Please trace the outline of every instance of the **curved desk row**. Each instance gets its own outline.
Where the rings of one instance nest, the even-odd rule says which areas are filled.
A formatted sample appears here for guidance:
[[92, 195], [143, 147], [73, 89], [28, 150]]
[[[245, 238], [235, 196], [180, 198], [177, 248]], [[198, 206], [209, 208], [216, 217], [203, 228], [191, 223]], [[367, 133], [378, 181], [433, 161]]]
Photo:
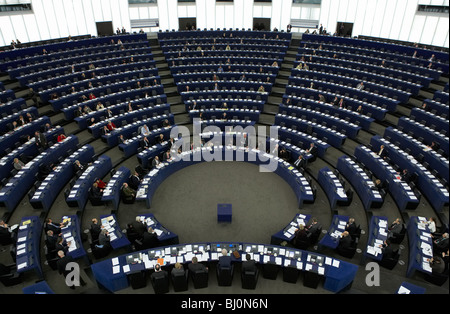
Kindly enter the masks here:
[[426, 145], [413, 137], [397, 129], [389, 127], [385, 129], [384, 136], [390, 142], [395, 144], [403, 150], [405, 151], [409, 150], [413, 156], [417, 156], [417, 159], [423, 158], [423, 160], [429, 164], [430, 168], [436, 170], [442, 178], [444, 178], [448, 183], [450, 179], [449, 174], [449, 160], [440, 154], [436, 151], [430, 148]]
[[110, 121], [117, 127], [122, 127], [137, 121], [146, 119], [150, 116], [158, 116], [166, 114], [166, 115], [170, 114], [170, 104], [163, 104], [153, 107], [143, 107], [129, 111], [123, 112], [104, 120], [95, 123], [95, 124], [88, 126], [88, 132], [91, 133], [94, 138], [98, 138], [105, 134], [104, 131], [104, 127], [107, 126]]
[[[0, 147], [4, 149], [8, 148], [13, 148], [16, 142], [21, 142], [22, 137], [26, 137], [28, 136], [33, 137], [36, 131], [41, 131], [41, 128], [47, 124], [47, 123], [51, 124], [50, 118], [46, 116], [41, 116], [31, 122], [19, 127], [15, 130], [10, 133], [6, 133], [0, 136]], [[3, 150], [0, 154], [2, 157], [5, 153], [5, 151]]]
[[0, 134], [3, 134], [13, 129], [13, 127], [12, 123], [15, 121], [19, 120], [20, 115], [21, 116], [25, 117], [29, 112], [33, 117], [35, 117], [39, 116], [39, 114], [36, 107], [32, 106], [21, 110], [18, 112], [11, 115], [6, 115], [2, 118], [0, 120]]
[[78, 160], [82, 163], [87, 163], [91, 162], [95, 152], [93, 147], [88, 144], [79, 149], [71, 155], [64, 159], [43, 181], [29, 200], [33, 208], [40, 209], [47, 211], [49, 210], [63, 188], [70, 180], [74, 177], [75, 173], [73, 165], [76, 160]]
[[117, 127], [109, 133], [101, 136], [102, 140], [103, 140], [111, 147], [115, 146], [119, 144], [119, 136], [122, 135], [127, 139], [133, 136], [134, 133], [139, 134], [140, 132], [140, 128], [145, 125], [151, 130], [159, 129], [159, 128], [163, 127], [164, 121], [167, 119], [170, 125], [174, 124], [174, 114], [164, 114], [159, 116], [151, 117], [146, 119], [140, 120], [135, 121], [122, 127]]
[[351, 106], [352, 110], [356, 110], [360, 106], [362, 107], [366, 115], [370, 114], [374, 119], [379, 121], [383, 121], [388, 110], [371, 103], [366, 102], [336, 93], [331, 92], [324, 90], [316, 90], [308, 88], [302, 88], [288, 85], [286, 89], [286, 95], [290, 95], [291, 97], [304, 98], [309, 98], [312, 100], [319, 99], [319, 95], [323, 95], [326, 102], [330, 102], [337, 97], [339, 100], [343, 98], [344, 104], [344, 109]]
[[383, 76], [392, 77], [396, 78], [402, 81], [406, 84], [411, 85], [411, 84], [420, 85], [423, 87], [428, 88], [433, 80], [432, 78], [422, 76], [399, 70], [395, 70], [384, 67], [380, 65], [374, 65], [347, 60], [323, 56], [311, 55], [307, 54], [299, 55], [299, 57], [311, 58], [312, 56], [313, 60], [309, 62], [328, 63], [332, 65], [369, 72]]
[[327, 43], [331, 43], [339, 45], [345, 45], [359, 47], [364, 47], [381, 51], [394, 52], [398, 54], [401, 53], [406, 54], [412, 56], [416, 50], [421, 54], [420, 55], [427, 59], [431, 57], [434, 53], [438, 61], [439, 60], [443, 60], [444, 64], [448, 64], [449, 57], [448, 53], [436, 51], [414, 47], [382, 42], [378, 41], [340, 37], [309, 34], [304, 34], [305, 36], [301, 40], [309, 41], [313, 41]]
[[331, 224], [326, 233], [319, 242], [319, 247], [326, 247], [334, 249], [338, 247], [340, 241], [341, 235], [345, 230], [347, 224], [349, 220], [349, 216], [339, 215], [334, 215]]
[[378, 190], [372, 189], [375, 185], [372, 180], [360, 166], [346, 155], [339, 157], [337, 164], [337, 168], [340, 173], [351, 183], [354, 189], [357, 193], [360, 198], [365, 210], [369, 210], [372, 208], [378, 208], [383, 204], [384, 200], [382, 196]]
[[417, 271], [427, 274], [431, 274], [432, 270], [428, 260], [433, 257], [433, 244], [430, 231], [426, 223], [427, 221], [426, 217], [414, 216], [409, 218], [407, 228], [409, 247], [409, 262], [407, 272], [407, 277], [412, 277], [416, 270]]
[[42, 229], [42, 225], [38, 216], [26, 216], [21, 219], [18, 229], [16, 248], [16, 258], [17, 272], [22, 273], [34, 270], [40, 280], [43, 276], [40, 258], [40, 241]]
[[318, 173], [318, 181], [322, 187], [326, 194], [330, 203], [331, 210], [335, 210], [336, 206], [341, 204], [345, 204], [349, 201], [348, 196], [340, 180], [333, 171], [332, 171], [327, 167], [323, 167], [325, 168], [320, 169]]
[[121, 52], [104, 52], [89, 56], [81, 56], [75, 57], [70, 60], [55, 61], [44, 69], [39, 66], [34, 66], [37, 67], [34, 72], [31, 69], [29, 73], [20, 72], [20, 76], [16, 78], [22, 86], [26, 86], [31, 83], [33, 83], [42, 79], [64, 75], [71, 72], [73, 64], [77, 64], [78, 67], [83, 68], [89, 67], [90, 65], [94, 63], [98, 65], [108, 63], [124, 63], [124, 61], [131, 62], [131, 58], [137, 62], [154, 60], [149, 47], [142, 47], [128, 52], [128, 55], [122, 55]]
[[[145, 82], [150, 78], [143, 78], [133, 79], [128, 77], [128, 79], [125, 77], [122, 81], [88, 89], [81, 92], [76, 93], [63, 96], [55, 100], [50, 100], [49, 102], [55, 112], [59, 112], [63, 109], [65, 105], [73, 104], [74, 101], [80, 102], [80, 97], [84, 96], [88, 97], [91, 92], [97, 97], [91, 100], [95, 101], [95, 105], [98, 101], [102, 101], [102, 93], [107, 96], [112, 93], [116, 93], [124, 90], [128, 90], [135, 89], [137, 82], [140, 82], [141, 86], [144, 86]], [[150, 93], [154, 90], [156, 90], [157, 94], [163, 94], [164, 90], [163, 86], [159, 85], [153, 86], [145, 87], [146, 92]], [[151, 80], [152, 80], [158, 77], [152, 77]]]
[[227, 248], [232, 259], [232, 263], [242, 263], [242, 258], [237, 259], [230, 253], [236, 249], [241, 256], [248, 253], [259, 265], [274, 264], [280, 267], [293, 267], [302, 271], [315, 273], [325, 278], [323, 288], [329, 291], [337, 293], [350, 285], [353, 281], [358, 270], [358, 266], [353, 264], [315, 253], [279, 246], [263, 244], [245, 243], [229, 243], [225, 242], [213, 243], [207, 243], [185, 244], [162, 247], [133, 253], [128, 255], [124, 255], [97, 263], [91, 265], [92, 272], [98, 284], [113, 293], [129, 287], [128, 275], [137, 272], [152, 270], [155, 264], [159, 261], [166, 267], [173, 266], [176, 262], [189, 263], [194, 255], [202, 263], [214, 263], [218, 261], [218, 256], [223, 248]]
[[420, 121], [420, 123], [429, 127], [437, 129], [440, 133], [445, 132], [445, 135], [449, 136], [449, 123], [448, 119], [442, 117], [434, 114], [432, 113], [419, 108], [413, 108], [411, 111], [410, 115], [410, 119], [417, 121]]
[[[11, 173], [13, 169], [13, 162], [14, 158], [24, 159], [32, 158], [36, 157], [39, 153], [39, 149], [35, 143], [35, 137], [31, 137], [30, 139], [23, 144], [18, 146], [8, 154], [4, 156], [0, 159], [0, 180], [10, 177]], [[49, 142], [56, 142], [57, 135], [64, 133], [64, 129], [58, 126], [54, 128], [44, 133], [43, 133], [48, 143]]]
[[[382, 95], [399, 101], [403, 103], [407, 103], [411, 95], [411, 93], [406, 92], [400, 89], [396, 89], [392, 87], [392, 83], [390, 87], [383, 85], [379, 83], [374, 83], [365, 79], [355, 77], [351, 74], [348, 76], [343, 76], [342, 74], [332, 73], [332, 71], [326, 71], [315, 70], [310, 67], [307, 71], [294, 68], [290, 73], [295, 77], [300, 77], [312, 79], [327, 82], [333, 83], [337, 83], [341, 85], [352, 86], [356, 86], [363, 81], [365, 91], [372, 92], [377, 95]], [[321, 66], [318, 64], [314, 64], [313, 63], [314, 67]], [[327, 66], [327, 70], [331, 69]]]
[[449, 204], [449, 191], [437, 180], [435, 176], [422, 165], [412, 156], [403, 151], [395, 145], [377, 135], [372, 138], [370, 143], [373, 149], [377, 150], [383, 144], [388, 151], [388, 155], [391, 161], [396, 164], [402, 169], [408, 169], [410, 174], [417, 173], [417, 187], [419, 188], [423, 195], [425, 195], [432, 206], [437, 212], [441, 212], [446, 204]]
[[404, 211], [408, 209], [416, 209], [418, 206], [420, 201], [408, 183], [401, 180], [399, 174], [382, 158], [365, 146], [357, 146], [354, 155], [360, 163], [364, 164], [375, 176], [383, 182], [388, 182], [389, 190], [400, 211]]
[[50, 147], [25, 165], [15, 176], [11, 178], [7, 184], [0, 191], [0, 203], [7, 208], [8, 211], [12, 212], [31, 188], [36, 180], [36, 176], [39, 172], [41, 164], [42, 165], [50, 166], [52, 164], [57, 163], [60, 158], [65, 158], [68, 154], [69, 149], [73, 151], [77, 149], [78, 139], [76, 136], [69, 136], [61, 142], [57, 143]]
[[123, 166], [116, 170], [114, 174], [109, 181], [103, 192], [102, 199], [103, 202], [110, 203], [112, 204], [113, 210], [117, 210], [118, 208], [121, 196], [121, 190], [124, 182], [128, 182], [131, 175], [131, 171]]
[[209, 38], [217, 37], [228, 38], [237, 38], [246, 37], [259, 39], [263, 38], [267, 40], [277, 40], [281, 42], [285, 42], [289, 41], [292, 37], [291, 33], [264, 31], [241, 30], [225, 29], [210, 30], [204, 29], [206, 30], [180, 31], [173, 31], [159, 32], [158, 35], [158, 39], [162, 41], [164, 40], [177, 39], [184, 39], [192, 41], [192, 39], [197, 40], [204, 37]]
[[[408, 95], [418, 95], [423, 86], [421, 85], [406, 81], [393, 77], [376, 73], [367, 72], [357, 68], [348, 68], [341, 65], [329, 64], [327, 59], [323, 63], [315, 61], [308, 63], [309, 69], [313, 71], [325, 72], [331, 75], [337, 75], [335, 80], [340, 79], [340, 76], [349, 77], [360, 80], [371, 82], [378, 85], [384, 86], [383, 90], [389, 94], [395, 93], [400, 98], [401, 95], [405, 93]], [[384, 89], [392, 87], [394, 88], [389, 92]]]
[[[115, 41], [119, 39], [123, 42], [146, 41], [147, 39], [145, 34], [131, 34], [127, 35], [116, 36], [96, 37], [92, 37], [85, 39], [68, 42], [54, 43], [19, 49], [17, 49], [3, 53], [3, 57], [7, 57], [11, 59], [18, 60], [22, 59], [26, 60], [35, 56], [43, 55], [42, 54], [43, 49], [46, 49], [50, 54], [52, 51], [67, 50], [72, 50], [78, 48], [78, 47], [83, 48], [96, 45], [108, 45], [111, 43], [111, 39]], [[14, 65], [14, 63], [11, 65], [7, 63], [1, 63], [0, 68], [4, 71], [10, 66]]]
[[[97, 121], [104, 119], [113, 119], [123, 115], [129, 111], [129, 105], [135, 110], [144, 108], [145, 109], [153, 109], [155, 113], [162, 114], [170, 110], [170, 105], [166, 103], [154, 104], [156, 99], [159, 95], [155, 97], [143, 98], [143, 99], [136, 97], [136, 99], [129, 99], [129, 101], [119, 102], [113, 105], [109, 102], [105, 104], [103, 109], [93, 111], [89, 113], [82, 116], [79, 116], [74, 119], [77, 123], [80, 130], [86, 129], [90, 123], [91, 118], [93, 118]], [[111, 117], [108, 116], [108, 110], [111, 114]]]
[[69, 193], [66, 197], [66, 202], [69, 207], [78, 207], [79, 210], [83, 211], [87, 203], [89, 195], [89, 191], [94, 183], [97, 179], [102, 179], [112, 168], [112, 163], [111, 158], [105, 155], [102, 155], [85, 170], [82, 174], [76, 181]]
[[342, 133], [322, 125], [316, 122], [312, 122], [305, 119], [298, 118], [283, 114], [278, 113], [275, 117], [275, 124], [288, 127], [289, 128], [294, 128], [298, 129], [302, 132], [312, 133], [316, 133], [318, 138], [324, 139], [324, 141], [332, 146], [339, 148], [343, 145], [347, 137], [346, 135]]
[[112, 81], [117, 82], [127, 81], [131, 77], [144, 77], [151, 81], [153, 86], [154, 80], [160, 81], [160, 77], [158, 75], [158, 69], [150, 67], [141, 69], [136, 68], [123, 72], [117, 72], [113, 74], [107, 73], [92, 72], [91, 76], [95, 73], [95, 77], [76, 82], [68, 81], [70, 82], [63, 81], [57, 86], [48, 88], [39, 92], [41, 102], [45, 103], [51, 99], [51, 95], [56, 94], [64, 97], [69, 94], [72, 94], [72, 87], [75, 91], [73, 94], [78, 98], [84, 93], [88, 91], [91, 86], [97, 87], [105, 85], [110, 85]]
[[[49, 56], [44, 56], [42, 62], [31, 64], [8, 71], [21, 82], [24, 82], [24, 79], [28, 78], [29, 79], [39, 72], [46, 72], [70, 65], [70, 67], [74, 64], [74, 69], [78, 70], [81, 69], [83, 64], [93, 60], [101, 60], [119, 54], [125, 55], [130, 54], [136, 50], [151, 53], [147, 44], [143, 43], [136, 45], [129, 45], [122, 50], [119, 46], [115, 46], [114, 49], [92, 48], [82, 52], [83, 53], [77, 53], [74, 51], [67, 52], [59, 58]], [[89, 55], [90, 58], [85, 57]]]
[[325, 90], [329, 90], [341, 95], [347, 95], [352, 98], [356, 99], [360, 99], [364, 102], [375, 104], [375, 103], [380, 107], [386, 108], [390, 112], [396, 112], [397, 107], [400, 103], [400, 101], [378, 94], [365, 90], [359, 90], [355, 87], [358, 85], [350, 86], [341, 84], [340, 82], [336, 83], [325, 81], [318, 79], [314, 79], [303, 77], [299, 78], [290, 76], [287, 84], [295, 86], [300, 86], [304, 88], [309, 88], [313, 83], [314, 89]]
[[330, 146], [331, 145], [309, 134], [304, 133], [284, 126], [279, 126], [275, 125], [273, 126], [277, 127], [279, 139], [283, 140], [290, 143], [294, 142], [295, 146], [299, 147], [301, 149], [309, 149], [312, 142], [318, 148], [318, 156], [323, 158], [325, 153]]
[[295, 233], [299, 226], [300, 225], [307, 226], [309, 221], [311, 217], [311, 215], [300, 214], [296, 214], [289, 224], [281, 230], [271, 236], [271, 240], [270, 244], [275, 245], [281, 245], [282, 242], [290, 242], [294, 239]]
[[[39, 92], [44, 89], [53, 88], [58, 86], [58, 84], [64, 84], [70, 82], [75, 82], [83, 80], [91, 80], [92, 73], [94, 73], [98, 76], [111, 75], [115, 73], [120, 73], [129, 71], [135, 69], [147, 69], [156, 68], [155, 66], [156, 62], [154, 60], [150, 61], [140, 61], [134, 60], [134, 63], [118, 64], [114, 64], [114, 62], [106, 61], [95, 62], [94, 69], [89, 69], [72, 72], [42, 80], [38, 82], [32, 82], [27, 84], [27, 87], [32, 88], [34, 91]], [[85, 76], [81, 75], [84, 74]]]
[[378, 51], [371, 49], [367, 49], [359, 47], [354, 47], [331, 44], [323, 44], [307, 42], [303, 42], [309, 47], [317, 49], [320, 47], [327, 50], [337, 50], [336, 54], [342, 52], [354, 54], [359, 56], [372, 57], [376, 58], [380, 61], [381, 60], [385, 60], [386, 65], [392, 64], [394, 67], [399, 65], [400, 61], [402, 66], [407, 67], [411, 67], [412, 71], [417, 70], [433, 71], [431, 72], [441, 73], [446, 71], [448, 74], [448, 65], [440, 64], [437, 66], [443, 66], [443, 70], [428, 69], [427, 67], [430, 62], [428, 59], [424, 59], [419, 56], [415, 58], [411, 55], [412, 56], [400, 55], [396, 54], [395, 52], [391, 53], [383, 51]]
[[[384, 62], [385, 60], [384, 67], [394, 70], [398, 70], [404, 72], [431, 78], [434, 80], [438, 80], [442, 73], [442, 71], [438, 71], [434, 69], [430, 69], [426, 67], [428, 64], [424, 67], [392, 61], [386, 61], [385, 59], [374, 56], [366, 56], [344, 51], [329, 50], [325, 49], [321, 49], [319, 50], [315, 50], [317, 54], [328, 57], [333, 57], [335, 54], [342, 58], [346, 60], [358, 62], [362, 64], [373, 65], [381, 65], [383, 60]], [[309, 53], [315, 49], [307, 48], [299, 47], [298, 54]]]
[[341, 119], [319, 111], [313, 110], [309, 108], [298, 107], [296, 106], [279, 104], [279, 113], [283, 114], [287, 114], [294, 117], [298, 115], [304, 120], [310, 120], [314, 122], [314, 118], [320, 124], [325, 123], [329, 127], [335, 128], [346, 135], [350, 138], [354, 139], [358, 134], [361, 127], [349, 121], [341, 120]]
[[214, 148], [208, 147], [197, 148], [197, 149], [183, 152], [176, 157], [161, 164], [159, 168], [152, 169], [145, 177], [142, 181], [137, 192], [136, 200], [145, 201], [147, 208], [150, 208], [153, 195], [162, 182], [173, 173], [186, 167], [192, 165], [207, 161], [215, 160], [219, 157], [219, 161], [232, 160], [236, 160], [243, 161], [258, 165], [268, 171], [272, 171], [284, 179], [291, 187], [296, 195], [298, 207], [301, 208], [304, 202], [314, 202], [314, 197], [313, 192], [308, 182], [304, 176], [290, 164], [284, 161], [279, 158], [255, 149], [249, 150], [243, 147], [227, 146], [214, 146]]

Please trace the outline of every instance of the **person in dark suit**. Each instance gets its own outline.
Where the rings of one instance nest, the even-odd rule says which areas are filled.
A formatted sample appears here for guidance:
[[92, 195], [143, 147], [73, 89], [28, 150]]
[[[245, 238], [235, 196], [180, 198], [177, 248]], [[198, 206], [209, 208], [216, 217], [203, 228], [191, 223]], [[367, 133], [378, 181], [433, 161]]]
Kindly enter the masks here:
[[352, 239], [348, 231], [344, 231], [341, 235], [341, 237], [339, 240], [339, 242], [338, 247], [341, 249], [348, 249], [350, 248], [352, 243]]
[[433, 252], [436, 254], [440, 254], [443, 252], [447, 251], [449, 248], [449, 234], [447, 233], [445, 233], [441, 235], [443, 236], [437, 238], [433, 240]]
[[151, 274], [150, 279], [152, 282], [152, 284], [155, 280], [164, 278], [168, 278], [168, 273], [167, 271], [162, 269], [160, 264], [156, 263], [154, 267], [154, 272]]
[[352, 238], [354, 236], [357, 230], [357, 226], [354, 218], [349, 218], [349, 220], [346, 226], [346, 227], [345, 231], [349, 231], [348, 232]]
[[[56, 264], [57, 265], [58, 273], [62, 275], [63, 275], [65, 279], [73, 270], [71, 267], [67, 267], [69, 263], [75, 263], [75, 261], [73, 257], [67, 254], [60, 250], [58, 253], [59, 259]], [[81, 286], [87, 285], [81, 276], [77, 277], [79, 278], [73, 278], [79, 280], [79, 284], [83, 285]], [[70, 286], [71, 289], [75, 289], [75, 284], [74, 284]]]
[[57, 253], [60, 259], [57, 261], [57, 265], [58, 273], [64, 275], [64, 277], [66, 277], [70, 271], [66, 269], [67, 264], [68, 264], [75, 261], [72, 256], [68, 255], [65, 254], [64, 251], [60, 250]]
[[293, 241], [293, 245], [298, 248], [299, 246], [307, 241], [308, 235], [308, 233], [303, 224], [300, 224], [298, 229], [295, 231]]
[[144, 136], [140, 143], [140, 147], [143, 149], [146, 149], [150, 147], [151, 146], [150, 142], [146, 136]]
[[44, 231], [46, 232], [50, 230], [56, 235], [60, 235], [61, 233], [61, 229], [63, 225], [61, 223], [59, 224], [55, 224], [51, 218], [47, 218], [45, 221], [44, 226]]
[[306, 161], [303, 156], [304, 155], [300, 155], [296, 161], [295, 160], [294, 165], [298, 170], [303, 169], [306, 165]]
[[191, 263], [188, 265], [188, 269], [191, 273], [195, 273], [197, 271], [208, 271], [208, 268], [204, 265], [201, 263], [199, 263], [197, 257], [194, 256], [192, 259]]
[[435, 255], [433, 258], [429, 259], [430, 266], [433, 274], [441, 274], [445, 271], [446, 267], [444, 260], [438, 255]]
[[160, 245], [157, 235], [151, 227], [149, 227], [143, 234], [143, 247], [146, 249], [157, 247]]
[[380, 245], [381, 249], [382, 249], [383, 259], [395, 258], [395, 253], [390, 244], [391, 244], [389, 239], [386, 239], [382, 245]]
[[47, 141], [45, 137], [41, 132], [37, 131], [35, 133], [35, 141], [36, 145], [40, 148], [46, 149], [48, 146]]
[[97, 183], [95, 181], [89, 191], [89, 196], [90, 200], [96, 201], [100, 201], [102, 197], [103, 193], [103, 189], [101, 189], [99, 188]]
[[160, 163], [159, 157], [157, 156], [156, 155], [152, 161], [152, 166], [153, 168], [157, 167]]
[[401, 180], [407, 183], [410, 183], [411, 181], [411, 176], [408, 170], [409, 169], [403, 169], [403, 170], [400, 175]]
[[85, 169], [86, 171], [87, 166], [83, 164], [78, 160], [76, 160], [74, 164], [74, 169], [75, 173], [78, 173], [80, 170], [80, 172], [84, 172]]
[[388, 234], [388, 238], [390, 238], [396, 235], [400, 234], [403, 228], [403, 224], [401, 220], [398, 218], [396, 219], [395, 219], [389, 227], [388, 229], [389, 233]]
[[98, 240], [99, 240], [99, 246], [103, 247], [105, 246], [107, 247], [111, 245], [110, 243], [110, 239], [109, 232], [105, 229], [101, 229]]
[[71, 243], [70, 241], [68, 242], [61, 236], [59, 236], [57, 242], [55, 246], [55, 249], [58, 251], [62, 251], [66, 254]]
[[129, 181], [129, 185], [132, 189], [137, 190], [141, 182], [141, 180], [136, 170], [133, 175], [130, 177]]
[[52, 230], [48, 230], [46, 236], [45, 243], [49, 252], [56, 250], [56, 245], [58, 241], [58, 235], [55, 235]]
[[251, 255], [250, 254], [246, 254], [246, 259], [243, 263], [242, 261], [241, 269], [243, 273], [246, 272], [255, 272], [257, 271], [257, 267], [255, 261], [251, 259]]
[[306, 225], [306, 229], [308, 233], [312, 233], [313, 234], [317, 232], [320, 227], [320, 225], [315, 217], [314, 217], [310, 219], [312, 220], [311, 221], [307, 227]]
[[7, 224], [2, 220], [0, 223], [0, 238], [6, 242], [7, 240], [11, 239], [11, 232]]
[[230, 255], [229, 257], [227, 250], [226, 249], [222, 249], [221, 254], [222, 252], [222, 256], [219, 257], [218, 263], [217, 267], [218, 265], [219, 270], [222, 268], [231, 268], [231, 264], [232, 260]]
[[381, 145], [379, 150], [377, 154], [379, 157], [383, 158], [383, 159], [387, 157], [387, 152], [384, 146], [385, 145]]
[[306, 150], [306, 152], [311, 154], [313, 157], [312, 156], [311, 161], [315, 161], [315, 160], [317, 157], [318, 152], [317, 148], [313, 142], [310, 144], [310, 148]]
[[142, 238], [144, 234], [147, 230], [146, 226], [144, 224], [140, 219], [140, 217], [136, 217], [136, 220], [131, 223], [132, 228], [133, 228], [138, 235], [138, 236]]
[[92, 239], [92, 241], [97, 241], [101, 232], [101, 226], [96, 218], [93, 218], [91, 222], [90, 228], [90, 232]]

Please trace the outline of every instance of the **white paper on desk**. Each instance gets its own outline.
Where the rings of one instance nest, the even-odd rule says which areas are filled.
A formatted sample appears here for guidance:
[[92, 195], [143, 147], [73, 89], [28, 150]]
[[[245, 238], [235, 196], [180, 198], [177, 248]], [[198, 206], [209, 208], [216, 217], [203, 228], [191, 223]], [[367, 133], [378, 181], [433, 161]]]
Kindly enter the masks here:
[[263, 259], [263, 263], [268, 263], [270, 260], [270, 256], [266, 255], [264, 255]]
[[334, 258], [332, 265], [333, 266], [338, 268], [340, 264], [340, 261], [335, 259]]
[[114, 275], [115, 274], [116, 274], [120, 272], [120, 265], [115, 265], [117, 266], [113, 266], [112, 270]]
[[186, 252], [185, 258], [187, 261], [191, 261], [193, 256], [193, 253], [189, 252], [187, 254]]
[[124, 265], [123, 268], [123, 272], [127, 273], [128, 272], [130, 271], [130, 266], [128, 265]]
[[261, 253], [264, 251], [264, 245], [258, 245], [258, 252]]
[[110, 233], [109, 235], [110, 241], [113, 241], [117, 239], [117, 237], [114, 233]]
[[410, 294], [410, 290], [402, 286], [401, 286], [398, 291], [398, 294]]
[[176, 262], [181, 263], [185, 262], [184, 261], [184, 260], [183, 256], [177, 256], [176, 261]]
[[26, 235], [25, 237], [22, 237], [17, 240], [17, 242], [22, 242], [26, 241], [26, 237], [27, 239]]
[[343, 225], [339, 224], [337, 227], [338, 229], [345, 230], [345, 225]]
[[277, 265], [281, 265], [282, 263], [282, 258], [281, 257], [277, 257], [275, 258], [275, 262]]
[[305, 267], [305, 270], [308, 271], [312, 269], [314, 267], [312, 266], [314, 265], [310, 264], [307, 263]]
[[27, 266], [27, 262], [24, 262], [22, 263], [18, 265], [17, 264], [17, 268], [18, 270], [23, 268]]
[[284, 232], [283, 234], [285, 237], [290, 239], [290, 238], [294, 235], [288, 232]]
[[324, 275], [325, 268], [323, 267], [318, 267], [318, 272], [320, 275]]
[[16, 255], [20, 255], [25, 253], [27, 251], [24, 249], [20, 249], [22, 250], [18, 250], [16, 253]]
[[328, 257], [325, 257], [325, 264], [328, 265], [332, 265], [332, 258]]
[[283, 257], [286, 253], [286, 249], [282, 248], [280, 248], [279, 253], [279, 255], [283, 255]]
[[303, 263], [298, 261], [297, 260], [296, 265], [297, 269], [302, 270], [303, 268]]
[[18, 245], [16, 249], [17, 250], [18, 250], [22, 249], [26, 247], [26, 244], [24, 243], [19, 245]]
[[212, 252], [211, 255], [211, 260], [218, 260], [218, 253], [216, 252]]
[[170, 247], [166, 247], [168, 248], [165, 248], [165, 253], [166, 255], [170, 255], [171, 251]]
[[176, 262], [176, 256], [171, 256], [169, 260], [170, 260], [170, 264], [175, 264]]
[[291, 264], [291, 260], [289, 259], [285, 259], [284, 262], [284, 267], [290, 266]]
[[119, 260], [118, 257], [116, 257], [112, 259], [112, 265], [114, 266], [119, 264]]
[[376, 252], [374, 247], [372, 246], [367, 246], [367, 253], [375, 256], [377, 255], [377, 252]]

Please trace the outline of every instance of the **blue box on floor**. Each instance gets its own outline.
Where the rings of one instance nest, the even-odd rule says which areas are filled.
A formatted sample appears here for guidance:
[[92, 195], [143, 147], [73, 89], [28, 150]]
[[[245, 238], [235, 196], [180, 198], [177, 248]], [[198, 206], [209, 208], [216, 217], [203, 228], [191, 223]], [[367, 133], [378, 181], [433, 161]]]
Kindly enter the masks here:
[[230, 222], [231, 224], [232, 218], [232, 205], [230, 204], [218, 204], [217, 208], [218, 222]]

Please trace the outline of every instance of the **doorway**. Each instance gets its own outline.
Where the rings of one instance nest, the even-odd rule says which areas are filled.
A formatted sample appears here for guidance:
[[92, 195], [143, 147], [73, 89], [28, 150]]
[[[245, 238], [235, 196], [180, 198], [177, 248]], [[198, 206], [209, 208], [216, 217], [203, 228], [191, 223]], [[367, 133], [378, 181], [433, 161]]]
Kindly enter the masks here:
[[270, 25], [271, 27], [271, 19], [269, 18], [254, 18], [253, 21], [253, 29], [256, 30], [265, 31], [269, 31], [271, 30]]
[[196, 18], [179, 18], [179, 30], [196, 30]]
[[336, 32], [338, 36], [346, 37], [350, 37], [352, 36], [353, 28], [354, 23], [337, 22], [336, 31]]
[[113, 24], [112, 26], [112, 21], [108, 22], [96, 22], [97, 32], [98, 36], [109, 36], [114, 35]]

